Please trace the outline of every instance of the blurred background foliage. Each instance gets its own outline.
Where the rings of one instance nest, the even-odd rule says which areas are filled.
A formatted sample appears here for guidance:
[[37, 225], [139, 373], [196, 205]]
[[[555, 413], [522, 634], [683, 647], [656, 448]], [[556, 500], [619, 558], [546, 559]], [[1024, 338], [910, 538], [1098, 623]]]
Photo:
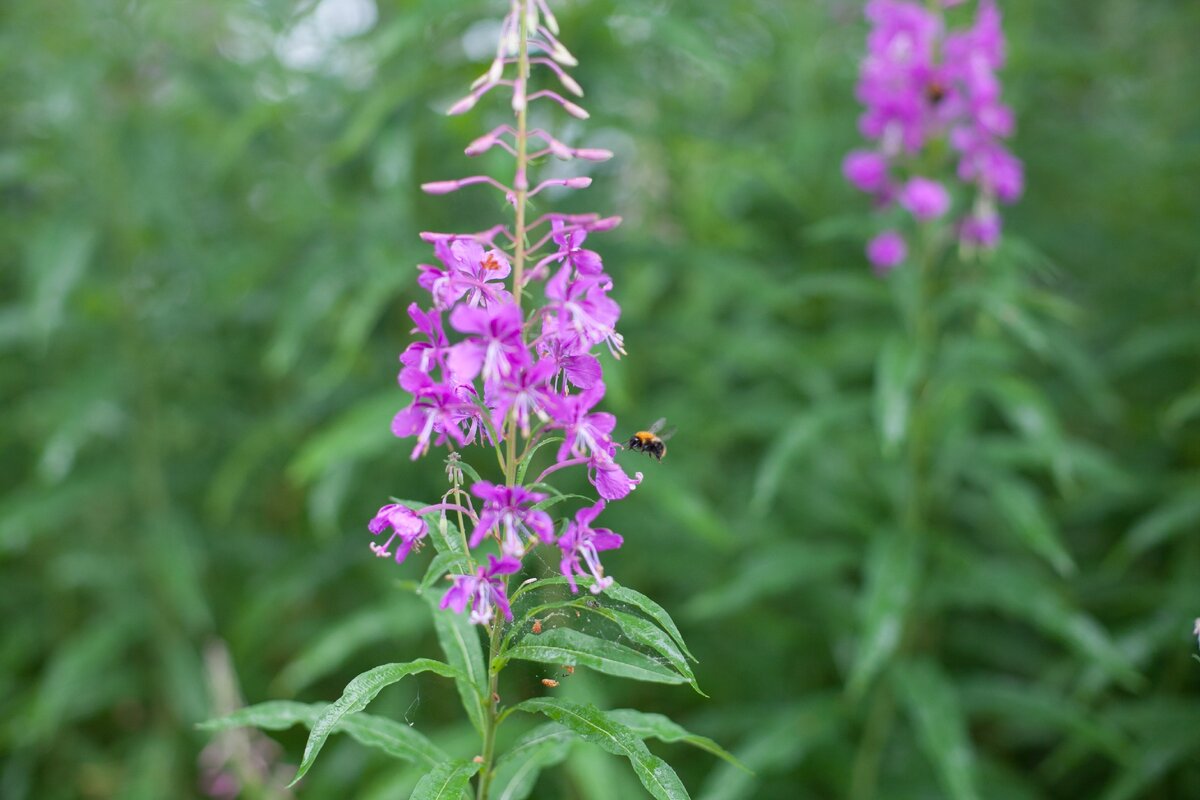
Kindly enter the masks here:
[[[559, 15], [593, 118], [564, 124], [567, 139], [611, 147], [619, 158], [593, 169], [595, 187], [560, 207], [623, 214], [625, 225], [594, 240], [615, 279], [629, 355], [609, 370], [609, 407], [630, 431], [664, 415], [680, 429], [662, 466], [624, 455], [647, 475], [644, 486], [605, 516], [628, 546], [605, 560], [612, 574], [669, 608], [701, 662], [696, 674], [712, 699], [580, 673], [563, 690], [606, 706], [660, 711], [732, 748], [757, 771], [752, 777], [676, 745], [660, 748], [698, 798], [1200, 797], [1200, 669], [1189, 629], [1200, 607], [1200, 168], [1200, 5], [1087, 0], [1002, 2], [1011, 49], [1005, 89], [1021, 123], [1014, 149], [1028, 164], [1028, 194], [1007, 216], [1008, 239], [992, 261], [940, 270], [929, 306], [938, 334], [914, 350], [909, 277], [872, 278], [860, 249], [874, 223], [837, 168], [857, 139], [852, 86], [864, 35], [860, 2], [563, 0]], [[437, 458], [413, 464], [387, 424], [404, 400], [392, 374], [408, 333], [417, 264], [431, 256], [418, 231], [483, 229], [504, 212], [486, 193], [423, 198], [416, 184], [467, 173], [461, 147], [505, 114], [493, 103], [461, 119], [439, 115], [481, 69], [499, 3], [420, 0], [66, 0], [17, 3], [0, 8], [0, 380], [4, 416], [0, 431], [0, 796], [7, 798], [160, 798], [198, 795], [199, 753], [212, 739], [192, 726], [243, 698], [328, 700], [365, 667], [437, 652], [425, 606], [395, 582], [421, 573], [368, 558], [366, 520], [389, 495], [432, 499], [445, 485]], [[299, 794], [308, 797], [400, 797], [419, 775], [339, 737]], [[414, 723], [453, 753], [475, 752], [452, 691], [434, 677], [386, 692], [373, 709]], [[537, 797], [625, 798], [640, 792], [616, 760], [581, 749], [545, 778]], [[295, 729], [269, 757], [296, 763], [305, 733]]]

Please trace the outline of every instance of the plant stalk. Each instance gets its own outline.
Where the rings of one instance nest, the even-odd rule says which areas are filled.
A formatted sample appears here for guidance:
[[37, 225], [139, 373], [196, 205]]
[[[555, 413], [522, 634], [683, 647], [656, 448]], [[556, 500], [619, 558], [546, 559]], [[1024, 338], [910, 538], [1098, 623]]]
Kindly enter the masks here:
[[[526, 103], [522, 103], [517, 113], [516, 140], [516, 179], [514, 183], [514, 207], [513, 298], [519, 310], [521, 306], [526, 256], [526, 215], [528, 195], [528, 124]], [[498, 612], [490, 626], [488, 662], [488, 693], [485, 699], [487, 707], [483, 740], [482, 764], [479, 776], [476, 800], [487, 800], [493, 774], [496, 731], [498, 724], [499, 703], [498, 684], [499, 671], [493, 668], [500, 648], [502, 623]], [[529, 0], [518, 0], [519, 27], [518, 40], [517, 77], [524, 87], [523, 91], [528, 95], [529, 60], [528, 45], [528, 22]], [[515, 414], [510, 410], [506, 434], [507, 456], [505, 460], [505, 483], [510, 487], [515, 485], [518, 464], [516, 454], [517, 423]], [[504, 581], [507, 590], [507, 576]]]

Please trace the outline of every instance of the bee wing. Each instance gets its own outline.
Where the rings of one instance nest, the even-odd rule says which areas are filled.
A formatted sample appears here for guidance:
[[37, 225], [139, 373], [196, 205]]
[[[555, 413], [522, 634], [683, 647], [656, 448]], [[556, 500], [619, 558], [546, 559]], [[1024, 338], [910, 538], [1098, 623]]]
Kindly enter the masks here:
[[649, 433], [653, 434], [657, 434], [663, 427], [666, 421], [665, 417], [660, 418], [656, 421], [647, 429]]
[[658, 435], [659, 440], [664, 442], [672, 438], [678, 430], [677, 426], [672, 426], [662, 433]]

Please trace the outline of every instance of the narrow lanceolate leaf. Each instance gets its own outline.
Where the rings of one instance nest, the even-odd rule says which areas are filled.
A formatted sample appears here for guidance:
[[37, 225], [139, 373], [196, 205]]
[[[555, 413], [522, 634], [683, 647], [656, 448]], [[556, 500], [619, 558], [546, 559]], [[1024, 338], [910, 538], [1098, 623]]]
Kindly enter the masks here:
[[479, 770], [481, 765], [472, 761], [448, 760], [437, 765], [419, 781], [410, 796], [410, 800], [459, 800], [467, 789], [471, 777]]
[[[390, 756], [423, 764], [431, 767], [447, 759], [448, 755], [422, 735], [409, 726], [390, 719], [362, 713], [343, 718], [335, 727], [334, 732], [343, 732], [362, 744], [380, 750]], [[239, 727], [254, 727], [265, 730], [283, 730], [299, 723], [311, 729], [327, 705], [318, 703], [308, 704], [289, 701], [272, 701], [244, 708], [225, 717], [205, 722], [198, 726], [202, 729], [216, 731]]]
[[590, 704], [581, 704], [556, 698], [537, 698], [522, 702], [514, 708], [531, 713], [540, 713], [571, 730], [586, 741], [597, 745], [608, 752], [627, 758], [642, 784], [652, 796], [661, 800], [679, 800], [690, 797], [677, 774], [666, 762], [650, 753], [642, 739], [629, 728]]
[[891, 657], [899, 644], [906, 616], [916, 584], [919, 566], [913, 537], [900, 531], [884, 532], [873, 546], [867, 562], [862, 629], [857, 652], [848, 683], [849, 693], [859, 697]]
[[515, 659], [573, 666], [585, 666], [610, 675], [657, 683], [687, 683], [689, 679], [665, 665], [642, 653], [620, 644], [565, 628], [554, 628], [536, 637], [536, 642], [527, 644], [528, 639], [508, 651], [502, 658], [502, 663]]
[[525, 476], [534, 455], [543, 447], [550, 444], [562, 441], [564, 437], [558, 436], [551, 436], [542, 439], [527, 453], [519, 464], [516, 479], [517, 485], [523, 485]]
[[697, 659], [691, 654], [677, 626], [664, 608], [653, 600], [641, 593], [615, 583], [603, 592], [607, 597], [633, 606], [645, 613], [671, 635], [682, 651], [692, 662], [697, 663]]
[[[668, 613], [657, 603], [641, 593], [613, 582], [598, 598], [601, 603], [610, 600], [632, 606], [641, 611], [665, 630], [672, 638], [687, 657], [693, 662], [697, 661], [688, 649], [678, 628]], [[552, 577], [531, 582], [518, 588], [511, 597], [514, 605], [519, 598], [527, 593], [553, 587], [565, 586], [568, 582], [562, 577]], [[576, 580], [581, 589], [590, 587], [594, 579], [588, 576], [579, 576]], [[528, 617], [528, 609], [522, 618], [519, 622]], [[572, 598], [568, 598], [564, 603], [570, 602]]]
[[693, 734], [665, 716], [660, 714], [642, 712], [632, 709], [619, 709], [607, 712], [609, 717], [626, 726], [642, 739], [654, 738], [664, 742], [683, 742], [706, 751], [745, 771], [750, 771], [744, 764], [710, 738]]
[[466, 556], [459, 553], [445, 552], [439, 552], [431, 561], [418, 588], [418, 593], [422, 593], [439, 583], [440, 579], [448, 573], [465, 574], [469, 572], [469, 560]]
[[456, 686], [463, 706], [473, 726], [482, 735], [485, 721], [488, 680], [478, 626], [470, 623], [465, 614], [457, 614], [436, 607], [440, 599], [431, 596], [428, 601], [432, 609], [434, 624], [439, 644], [445, 655], [448, 663], [462, 674], [456, 681]]
[[704, 696], [704, 692], [700, 689], [686, 658], [672, 638], [658, 626], [643, 618], [621, 611], [606, 607], [592, 608], [585, 606], [588, 611], [616, 623], [624, 635], [637, 644], [650, 648], [664, 658], [670, 666], [686, 678], [696, 692]]
[[953, 686], [947, 677], [931, 662], [922, 661], [901, 664], [895, 674], [899, 698], [915, 726], [922, 747], [935, 766], [948, 796], [956, 800], [979, 800], [977, 787], [973, 752], [967, 730], [966, 722]]
[[888, 456], [895, 454], [907, 435], [908, 430], [913, 388], [919, 367], [918, 356], [914, 345], [909, 337], [892, 337], [885, 344], [880, 353], [876, 367], [875, 386], [875, 413], [883, 453]]
[[497, 760], [489, 800], [524, 800], [529, 797], [542, 770], [560, 763], [565, 759], [576, 736], [573, 732], [556, 723], [545, 723], [525, 734]]
[[1007, 523], [1007, 527], [1029, 548], [1049, 562], [1060, 575], [1070, 575], [1075, 569], [1075, 564], [1062, 543], [1054, 522], [1043, 506], [1034, 490], [1025, 482], [1014, 479], [990, 480], [986, 488], [1001, 518]]
[[447, 677], [458, 678], [463, 674], [458, 670], [441, 662], [430, 659], [418, 659], [411, 662], [386, 664], [360, 674], [348, 684], [339, 700], [329, 705], [313, 723], [301, 764], [293, 781], [292, 786], [303, 777], [311, 767], [328, 737], [346, 717], [362, 710], [385, 687], [411, 674], [429, 671]]

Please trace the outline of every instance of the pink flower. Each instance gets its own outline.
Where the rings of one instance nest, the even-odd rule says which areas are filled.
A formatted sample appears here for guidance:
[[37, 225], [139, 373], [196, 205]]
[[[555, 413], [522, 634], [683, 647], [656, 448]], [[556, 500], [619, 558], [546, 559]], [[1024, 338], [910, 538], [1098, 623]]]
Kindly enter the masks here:
[[470, 622], [486, 625], [493, 619], [497, 606], [509, 622], [513, 619], [503, 581], [496, 576], [516, 573], [520, 568], [520, 561], [508, 556], [498, 559], [494, 555], [488, 554], [488, 567], [479, 567], [475, 575], [453, 575], [453, 586], [447, 591], [440, 603], [440, 609], [450, 609], [457, 614], [470, 607]]
[[928, 221], [943, 216], [950, 207], [950, 197], [944, 186], [939, 182], [918, 176], [910, 179], [905, 185], [900, 194], [900, 204], [919, 221]]
[[903, 238], [898, 232], [890, 230], [878, 235], [868, 243], [866, 252], [869, 260], [880, 275], [890, 271], [904, 261], [907, 256], [907, 246]]
[[373, 535], [377, 535], [390, 528], [392, 532], [388, 539], [381, 545], [374, 543], [370, 545], [373, 552], [379, 557], [388, 557], [393, 555], [387, 550], [397, 537], [400, 541], [395, 553], [396, 563], [402, 563], [413, 546], [426, 536], [428, 531], [428, 524], [408, 507], [398, 504], [389, 504], [380, 508], [376, 515], [369, 523], [368, 528]]
[[619, 548], [623, 543], [622, 537], [606, 528], [592, 528], [591, 524], [604, 509], [607, 503], [601, 499], [595, 505], [581, 509], [557, 543], [563, 554], [560, 569], [574, 593], [578, 591], [575, 575], [590, 575], [595, 579], [589, 591], [597, 595], [613, 583], [613, 579], [605, 576], [597, 551]]

